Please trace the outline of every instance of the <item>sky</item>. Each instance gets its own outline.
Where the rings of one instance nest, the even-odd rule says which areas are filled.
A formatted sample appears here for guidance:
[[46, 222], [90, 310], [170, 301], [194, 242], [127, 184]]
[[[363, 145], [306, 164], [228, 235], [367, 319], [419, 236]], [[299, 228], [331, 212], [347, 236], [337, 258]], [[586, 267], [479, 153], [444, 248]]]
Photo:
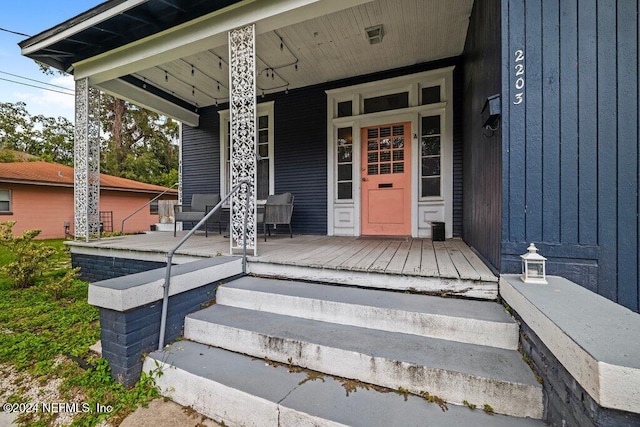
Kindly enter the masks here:
[[[32, 0], [20, 0], [16, 1], [2, 1], [2, 7], [0, 11], [0, 28], [32, 36], [46, 30], [102, 3], [104, 0], [72, 0], [54, 1]], [[29, 37], [13, 34], [0, 30], [0, 79], [12, 80], [22, 83], [59, 90], [59, 88], [54, 87], [16, 77], [19, 76], [72, 89], [74, 85], [72, 76], [46, 75], [41, 72], [34, 61], [21, 55], [18, 43]], [[0, 102], [8, 102], [15, 103], [21, 101], [25, 102], [27, 110], [33, 115], [41, 114], [52, 117], [62, 116], [72, 121], [74, 116], [74, 97], [69, 95], [31, 87], [21, 84], [0, 80]]]

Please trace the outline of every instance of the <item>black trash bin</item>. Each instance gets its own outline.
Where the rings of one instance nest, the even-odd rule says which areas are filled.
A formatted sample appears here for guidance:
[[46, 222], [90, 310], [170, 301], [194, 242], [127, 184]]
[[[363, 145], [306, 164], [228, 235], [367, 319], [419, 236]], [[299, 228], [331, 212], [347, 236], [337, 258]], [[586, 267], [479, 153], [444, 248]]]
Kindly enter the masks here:
[[434, 221], [435, 222], [431, 222], [432, 238], [433, 241], [445, 241], [445, 224], [444, 222], [440, 222]]

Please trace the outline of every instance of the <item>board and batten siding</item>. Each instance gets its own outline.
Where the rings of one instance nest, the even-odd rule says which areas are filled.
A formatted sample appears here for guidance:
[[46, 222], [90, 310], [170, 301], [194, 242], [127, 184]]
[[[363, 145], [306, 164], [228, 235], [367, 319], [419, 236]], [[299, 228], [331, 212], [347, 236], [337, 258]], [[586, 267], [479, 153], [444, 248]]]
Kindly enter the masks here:
[[503, 63], [503, 235], [502, 240], [503, 272], [519, 271], [519, 254], [524, 253], [528, 242], [535, 242], [544, 256], [548, 257], [548, 273], [561, 275], [635, 311], [640, 309], [639, 286], [639, 260], [640, 228], [638, 182], [639, 147], [638, 142], [639, 111], [638, 48], [639, 42], [638, 1], [552, 0], [529, 2], [522, 0], [505, 0], [502, 5]]
[[464, 74], [463, 110], [464, 114], [464, 159], [463, 190], [464, 198], [463, 207], [464, 217], [463, 238], [473, 248], [497, 271], [501, 265], [501, 189], [502, 171], [501, 128], [493, 132], [482, 128], [481, 112], [488, 97], [501, 92], [501, 71], [500, 0], [475, 1], [472, 12], [463, 56]]
[[[327, 135], [326, 90], [416, 73], [459, 64], [459, 59], [454, 58], [316, 85], [257, 98], [257, 103], [274, 101], [274, 153], [275, 193], [291, 192], [295, 197], [292, 227], [294, 233], [327, 235]], [[188, 204], [193, 193], [220, 193], [220, 139], [218, 110], [228, 109], [228, 104], [200, 109], [200, 125], [196, 128], [183, 125], [182, 142], [182, 181], [183, 203]], [[462, 203], [462, 155], [454, 156], [454, 196], [453, 206], [454, 224], [454, 236], [460, 236]], [[462, 138], [460, 133], [454, 133], [454, 150], [461, 152]], [[454, 129], [461, 129], [462, 114], [454, 114]], [[461, 79], [455, 78], [456, 84]]]

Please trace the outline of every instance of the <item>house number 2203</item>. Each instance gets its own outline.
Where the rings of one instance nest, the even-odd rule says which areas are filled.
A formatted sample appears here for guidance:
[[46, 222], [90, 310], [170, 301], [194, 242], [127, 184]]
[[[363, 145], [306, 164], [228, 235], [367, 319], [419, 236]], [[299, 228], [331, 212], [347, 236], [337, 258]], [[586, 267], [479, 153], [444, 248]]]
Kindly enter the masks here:
[[513, 102], [514, 106], [522, 103], [524, 99], [525, 73], [525, 58], [524, 51], [519, 49], [515, 51], [515, 64], [514, 66], [516, 79], [514, 84], [515, 90], [515, 98]]

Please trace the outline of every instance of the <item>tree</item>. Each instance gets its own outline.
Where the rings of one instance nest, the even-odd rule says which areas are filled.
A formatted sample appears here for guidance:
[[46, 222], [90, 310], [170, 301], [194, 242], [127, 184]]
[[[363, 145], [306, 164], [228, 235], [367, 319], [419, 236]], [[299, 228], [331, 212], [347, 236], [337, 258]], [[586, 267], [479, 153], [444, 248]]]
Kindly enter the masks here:
[[175, 121], [127, 102], [108, 95], [103, 95], [102, 102], [102, 129], [105, 136], [101, 151], [101, 168], [103, 172], [114, 175], [158, 185], [171, 186], [177, 181], [178, 151], [177, 141], [179, 126]]
[[33, 118], [35, 125], [35, 136], [31, 139], [32, 144], [27, 147], [27, 152], [34, 155], [38, 155], [45, 160], [72, 166], [74, 161], [74, 125], [67, 119], [61, 116], [56, 118], [48, 117], [42, 115], [38, 115]]
[[2, 148], [15, 150], [24, 151], [28, 144], [28, 142], [33, 136], [33, 125], [30, 114], [27, 111], [25, 102], [11, 103], [0, 103], [0, 144]]
[[[164, 186], [171, 186], [178, 180], [178, 148], [177, 141], [179, 129], [178, 123], [166, 117], [139, 107], [123, 100], [103, 94], [101, 104], [101, 124], [103, 133], [101, 143], [101, 171], [112, 175]], [[31, 116], [23, 102], [16, 103], [0, 103], [0, 148], [22, 151], [39, 157], [45, 160], [73, 166], [74, 125], [64, 117], [53, 118], [41, 115]], [[63, 74], [44, 64], [39, 64], [42, 72], [46, 74]], [[0, 155], [0, 161], [15, 161], [10, 157]]]
[[[72, 123], [64, 117], [52, 118], [41, 115], [31, 116], [27, 110], [24, 102], [16, 103], [0, 103], [0, 147], [6, 149], [20, 151], [40, 157], [46, 160], [73, 166], [73, 149], [74, 127]], [[4, 160], [13, 161], [10, 157]]]

